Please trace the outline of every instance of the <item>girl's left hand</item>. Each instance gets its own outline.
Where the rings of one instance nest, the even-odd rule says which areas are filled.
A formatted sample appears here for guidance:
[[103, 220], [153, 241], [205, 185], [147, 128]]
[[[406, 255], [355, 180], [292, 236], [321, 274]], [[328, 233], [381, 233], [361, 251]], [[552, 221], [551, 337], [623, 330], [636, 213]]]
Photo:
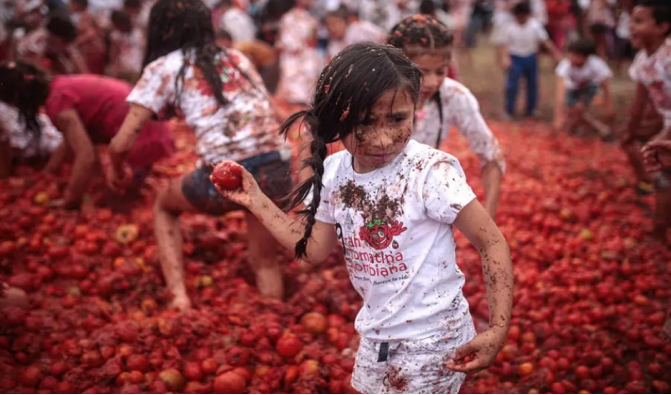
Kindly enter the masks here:
[[476, 373], [487, 368], [492, 365], [495, 360], [498, 353], [503, 346], [507, 333], [507, 329], [498, 327], [493, 327], [486, 331], [477, 335], [472, 341], [461, 347], [457, 350], [451, 360], [445, 365], [447, 369], [459, 372], [470, 374]]

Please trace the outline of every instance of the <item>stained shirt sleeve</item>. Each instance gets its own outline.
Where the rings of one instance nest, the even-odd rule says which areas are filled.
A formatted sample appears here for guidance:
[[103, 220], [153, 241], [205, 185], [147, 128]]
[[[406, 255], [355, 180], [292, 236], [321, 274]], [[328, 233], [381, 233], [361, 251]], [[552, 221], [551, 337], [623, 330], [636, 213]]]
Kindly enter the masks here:
[[476, 198], [475, 194], [467, 183], [465, 175], [458, 160], [450, 155], [442, 152], [439, 157], [430, 164], [428, 172], [423, 187], [422, 195], [427, 215], [431, 218], [439, 222], [452, 225], [463, 208]]
[[175, 100], [175, 77], [177, 73], [168, 69], [169, 64], [167, 56], [158, 59], [148, 65], [144, 70], [140, 79], [136, 84], [127, 98], [127, 102], [139, 105], [148, 109], [158, 115], [164, 112]]

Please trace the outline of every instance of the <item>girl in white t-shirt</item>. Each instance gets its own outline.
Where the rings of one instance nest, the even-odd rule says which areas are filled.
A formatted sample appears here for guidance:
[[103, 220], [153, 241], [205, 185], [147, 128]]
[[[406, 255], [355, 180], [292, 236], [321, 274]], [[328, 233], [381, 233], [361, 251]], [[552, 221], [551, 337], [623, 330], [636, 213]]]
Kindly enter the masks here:
[[[412, 139], [414, 112], [420, 93], [421, 71], [396, 48], [361, 42], [346, 48], [322, 72], [309, 108], [290, 117], [281, 129], [285, 136], [296, 122], [304, 122], [312, 135], [309, 164], [314, 175], [299, 187], [290, 207], [305, 202], [304, 221], [298, 221], [275, 206], [261, 191], [252, 176], [244, 170], [242, 188], [233, 191], [219, 190], [223, 195], [250, 210], [286, 248], [295, 250], [297, 256], [315, 265], [328, 257], [339, 240], [352, 283], [364, 300], [354, 326], [362, 336], [351, 383], [361, 393], [457, 393], [466, 375], [490, 366], [504, 342], [510, 322], [512, 303], [513, 277], [510, 253], [504, 237], [475, 197], [456, 158]], [[468, 304], [462, 292], [465, 277], [456, 264], [454, 228], [460, 230], [481, 253], [490, 310], [490, 329], [476, 335]], [[346, 149], [327, 158], [327, 145], [340, 141]]]
[[453, 126], [468, 140], [472, 151], [477, 155], [481, 162], [483, 183], [486, 193], [484, 205], [491, 217], [495, 218], [498, 203], [501, 179], [505, 169], [505, 162], [497, 140], [488, 126], [480, 112], [477, 100], [465, 86], [447, 76], [453, 49], [453, 39], [447, 27], [436, 19], [423, 15], [416, 15], [405, 19], [395, 26], [389, 36], [389, 44], [402, 49], [407, 57], [416, 64], [423, 73], [423, 77], [416, 117], [415, 130], [413, 136], [415, 140], [438, 149], [448, 139], [450, 130]]
[[567, 51], [567, 57], [560, 62], [555, 71], [557, 77], [555, 119], [554, 125], [557, 130], [567, 129], [570, 133], [584, 124], [592, 128], [603, 137], [608, 137], [611, 133], [609, 126], [596, 118], [588, 111], [594, 98], [600, 89], [603, 90], [605, 112], [604, 116], [607, 120], [612, 119], [613, 115], [612, 99], [610, 87], [610, 80], [613, 76], [612, 72], [604, 60], [595, 55], [596, 46], [591, 40], [581, 39], [569, 44]]
[[[196, 136], [195, 150], [200, 157], [196, 170], [170, 182], [168, 186], [159, 191], [155, 207], [155, 232], [167, 285], [173, 296], [172, 306], [186, 310], [190, 305], [183, 274], [182, 240], [178, 219], [182, 212], [200, 212], [218, 216], [242, 208], [229, 200], [223, 199], [208, 180], [212, 170], [210, 164], [226, 159], [239, 161], [258, 177], [265, 192], [279, 200], [291, 192], [291, 150], [277, 133], [279, 126], [273, 115], [270, 99], [260, 77], [248, 59], [235, 50], [225, 50], [215, 46], [216, 39], [210, 11], [200, 0], [159, 0], [152, 8], [142, 76], [127, 99], [131, 108], [121, 129], [110, 145], [109, 152], [113, 166], [112, 183], [117, 187], [123, 184], [124, 176], [121, 159], [132, 147], [142, 125], [154, 116], [164, 117], [176, 115], [184, 119]], [[283, 297], [282, 273], [278, 263], [274, 239], [253, 216], [248, 215], [249, 262], [256, 275], [257, 286], [262, 294], [274, 297]]]

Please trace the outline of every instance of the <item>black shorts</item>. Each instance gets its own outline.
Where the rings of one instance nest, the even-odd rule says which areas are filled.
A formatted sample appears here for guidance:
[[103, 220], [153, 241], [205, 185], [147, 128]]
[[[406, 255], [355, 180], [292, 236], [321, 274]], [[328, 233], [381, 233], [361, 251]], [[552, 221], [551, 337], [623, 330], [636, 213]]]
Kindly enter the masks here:
[[[291, 161], [282, 159], [279, 150], [268, 153], [245, 159], [239, 163], [253, 175], [264, 193], [276, 203], [280, 202], [292, 192]], [[228, 200], [221, 195], [209, 179], [213, 169], [208, 166], [198, 168], [183, 178], [182, 185], [182, 192], [191, 205], [204, 213], [216, 216], [244, 208]]]

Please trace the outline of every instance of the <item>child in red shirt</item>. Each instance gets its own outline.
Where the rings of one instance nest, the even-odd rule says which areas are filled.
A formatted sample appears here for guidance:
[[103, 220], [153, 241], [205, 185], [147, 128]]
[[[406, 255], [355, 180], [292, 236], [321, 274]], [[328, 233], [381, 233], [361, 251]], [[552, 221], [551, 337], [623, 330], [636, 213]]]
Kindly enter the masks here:
[[[47, 74], [31, 64], [20, 62], [10, 62], [0, 65], [0, 85], [6, 88], [0, 98], [6, 104], [16, 107], [26, 119], [26, 124], [34, 124], [39, 113], [39, 108], [44, 105], [48, 116], [56, 127], [64, 136], [63, 142], [51, 155], [47, 170], [56, 170], [64, 158], [72, 154], [74, 158], [72, 173], [62, 201], [55, 204], [67, 208], [77, 208], [80, 204], [88, 182], [97, 164], [94, 144], [107, 144], [116, 134], [130, 109], [125, 100], [131, 90], [131, 86], [121, 81], [94, 75], [58, 76], [50, 80]], [[139, 132], [139, 137], [133, 151], [128, 155], [127, 160], [135, 175], [136, 183], [141, 182], [154, 162], [171, 154], [174, 149], [172, 137], [166, 124], [150, 120]], [[39, 127], [37, 132], [31, 135], [31, 139], [40, 139]], [[31, 134], [27, 127], [25, 133]]]

